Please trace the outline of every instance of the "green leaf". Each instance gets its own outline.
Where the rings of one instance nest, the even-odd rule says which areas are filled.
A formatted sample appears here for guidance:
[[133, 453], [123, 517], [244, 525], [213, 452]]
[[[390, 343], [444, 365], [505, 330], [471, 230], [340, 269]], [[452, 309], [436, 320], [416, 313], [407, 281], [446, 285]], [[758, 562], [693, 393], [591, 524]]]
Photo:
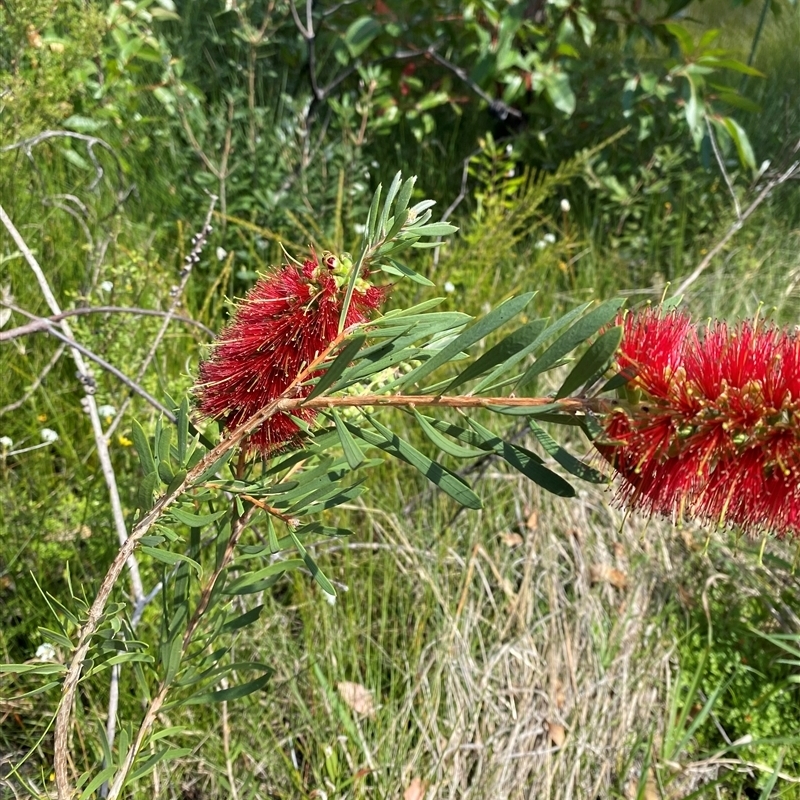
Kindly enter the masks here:
[[686, 28], [677, 23], [667, 22], [663, 25], [678, 42], [681, 50], [684, 55], [692, 54], [694, 48], [694, 43], [691, 35]]
[[62, 664], [46, 662], [46, 663], [14, 664], [0, 664], [0, 673], [48, 675], [66, 672], [66, 666]]
[[149, 774], [160, 762], [182, 758], [192, 753], [192, 748], [164, 748], [151, 756], [140, 766], [132, 771], [127, 780], [129, 784]]
[[360, 349], [366, 341], [366, 335], [356, 335], [348, 341], [330, 365], [320, 377], [307, 399], [310, 400], [320, 395], [340, 377], [351, 363]]
[[196, 480], [197, 483], [201, 483], [220, 471], [225, 464], [230, 460], [233, 455], [233, 449], [230, 449], [217, 459], [205, 470], [201, 474]]
[[560, 476], [543, 466], [541, 458], [525, 448], [502, 440], [490, 431], [468, 417], [467, 421], [471, 428], [484, 438], [485, 446], [491, 446], [509, 465], [552, 494], [563, 497], [575, 497], [575, 491], [573, 487]]
[[305, 497], [286, 512], [294, 516], [300, 516], [318, 513], [346, 502], [350, 502], [363, 493], [365, 477], [344, 489], [340, 489], [337, 484], [325, 489], [320, 489], [313, 495]]
[[613, 360], [617, 349], [622, 340], [623, 332], [622, 326], [615, 326], [602, 334], [587, 350], [571, 371], [556, 394], [556, 400], [570, 395], [582, 385], [594, 380], [605, 372]]
[[189, 402], [187, 397], [184, 397], [177, 412], [177, 459], [180, 467], [185, 466], [185, 462], [187, 451], [189, 419]]
[[554, 366], [558, 361], [580, 344], [587, 340], [616, 316], [618, 310], [625, 301], [621, 298], [614, 298], [603, 303], [580, 319], [574, 324], [552, 344], [545, 351], [528, 369], [516, 384], [515, 391], [519, 392], [529, 384], [540, 374]]
[[335, 597], [336, 593], [335, 589], [329, 580], [312, 558], [298, 538], [294, 531], [290, 527], [289, 534], [296, 549], [301, 556], [303, 561], [310, 572], [313, 578], [323, 590], [329, 595]]
[[541, 318], [525, 324], [491, 348], [471, 364], [447, 386], [443, 394], [450, 394], [458, 387], [471, 380], [478, 377], [501, 362], [505, 362], [537, 339], [547, 325], [547, 319]]
[[219, 519], [227, 513], [227, 508], [218, 509], [218, 511], [206, 514], [197, 514], [189, 512], [179, 508], [171, 507], [167, 513], [171, 515], [176, 520], [191, 527], [204, 527]]
[[481, 501], [465, 482], [444, 467], [425, 456], [369, 415], [365, 415], [381, 435], [377, 436], [368, 431], [345, 423], [354, 435], [379, 448], [414, 467], [439, 488], [458, 502], [468, 508], [477, 509], [482, 507]]
[[368, 213], [367, 220], [365, 227], [365, 238], [364, 247], [372, 246], [376, 241], [378, 236], [378, 229], [379, 221], [378, 210], [382, 194], [383, 185], [379, 183], [374, 194]]
[[220, 629], [220, 633], [230, 633], [250, 625], [257, 621], [265, 606], [263, 603], [246, 612], [224, 623]]
[[164, 461], [159, 461], [157, 473], [159, 478], [165, 485], [170, 486], [174, 480], [175, 476], [168, 462]]
[[148, 511], [153, 505], [153, 495], [158, 484], [158, 477], [155, 471], [144, 477], [139, 486], [137, 493], [137, 507]]
[[477, 394], [494, 385], [498, 379], [505, 377], [515, 365], [524, 359], [550, 337], [555, 335], [583, 313], [592, 303], [588, 302], [577, 307], [553, 322], [532, 341], [497, 367], [477, 384], [472, 393]]
[[484, 338], [492, 332], [503, 325], [523, 310], [534, 296], [536, 292], [528, 292], [518, 297], [509, 299], [501, 304], [464, 331], [450, 343], [419, 367], [397, 382], [399, 386], [416, 384], [439, 367], [451, 360], [468, 347]]
[[346, 460], [353, 471], [363, 464], [365, 458], [364, 454], [359, 447], [336, 411], [332, 411], [331, 415], [333, 418], [337, 433], [340, 439]]
[[[418, 236], [435, 237], [446, 236], [458, 231], [458, 227], [446, 222], [438, 222], [421, 225], [409, 226], [409, 232], [413, 232], [414, 235]], [[428, 243], [418, 243], [421, 245]]]
[[722, 117], [720, 121], [724, 126], [734, 143], [741, 163], [755, 170], [755, 158], [749, 138], [743, 128], [731, 117]]
[[[163, 463], [169, 466], [172, 430], [171, 426], [163, 427], [163, 425], [157, 426], [156, 449], [158, 456], [158, 460], [159, 464]], [[161, 422], [161, 418], [159, 418], [159, 423]], [[164, 482], [169, 483], [169, 481]]]
[[84, 133], [93, 133], [107, 125], [107, 121], [103, 120], [96, 120], [78, 115], [73, 115], [63, 121], [62, 126], [67, 129]]
[[[408, 207], [417, 178], [416, 176], [410, 176], [403, 184], [398, 195], [395, 205], [395, 211], [398, 213], [405, 211]], [[432, 205], [434, 201], [430, 201]]]
[[379, 268], [385, 273], [400, 277], [406, 277], [414, 282], [424, 286], [434, 286], [435, 284], [427, 278], [408, 267], [392, 259], [388, 259], [389, 263], [380, 263]]
[[387, 191], [382, 212], [379, 221], [378, 228], [378, 232], [380, 236], [386, 235], [387, 225], [392, 209], [392, 205], [401, 187], [402, 175], [399, 170], [395, 175]]
[[423, 432], [433, 445], [443, 452], [457, 458], [473, 458], [487, 455], [486, 451], [482, 449], [462, 447], [456, 444], [436, 430], [427, 420], [423, 415], [414, 410], [414, 416]]
[[143, 470], [146, 476], [156, 472], [156, 464], [150, 446], [148, 438], [139, 422], [135, 420], [132, 423], [132, 438]]
[[408, 316], [419, 316], [442, 304], [446, 298], [443, 297], [434, 297], [416, 305], [405, 308], [393, 309], [387, 312], [375, 322], [393, 322]]
[[171, 639], [161, 644], [159, 648], [160, 661], [164, 669], [164, 683], [168, 685], [172, 683], [178, 672], [181, 663], [183, 638], [177, 630]]
[[251, 593], [241, 591], [268, 578], [279, 577], [285, 572], [297, 569], [305, 565], [301, 559], [287, 559], [285, 560], [276, 562], [256, 571], [246, 573], [238, 578], [230, 584], [226, 586], [223, 593], [227, 595], [232, 595], [246, 593]]
[[117, 767], [114, 763], [105, 768], [90, 781], [79, 796], [79, 800], [88, 800], [100, 786], [111, 778], [115, 774]]
[[236, 700], [260, 690], [264, 688], [272, 677], [274, 671], [271, 668], [260, 677], [240, 685], [200, 695], [195, 695], [181, 702], [180, 705], [184, 706], [189, 705], [197, 705]]
[[[362, 16], [353, 22], [348, 28], [344, 36], [344, 43], [353, 58], [357, 58], [372, 42], [379, 34], [382, 30], [382, 26], [375, 18], [368, 16]], [[399, 172], [396, 179], [399, 179]]]
[[551, 72], [543, 75], [543, 84], [548, 97], [552, 103], [554, 107], [568, 116], [572, 115], [576, 106], [576, 100], [575, 95], [571, 87], [568, 74], [564, 72]]
[[141, 552], [163, 563], [173, 566], [180, 563], [186, 563], [193, 568], [198, 575], [202, 574], [200, 564], [186, 555], [150, 546], [140, 546]]
[[540, 426], [532, 419], [529, 424], [535, 436], [546, 452], [550, 455], [565, 469], [571, 474], [585, 481], [600, 484], [608, 483], [608, 478], [600, 472], [576, 458], [563, 448]]

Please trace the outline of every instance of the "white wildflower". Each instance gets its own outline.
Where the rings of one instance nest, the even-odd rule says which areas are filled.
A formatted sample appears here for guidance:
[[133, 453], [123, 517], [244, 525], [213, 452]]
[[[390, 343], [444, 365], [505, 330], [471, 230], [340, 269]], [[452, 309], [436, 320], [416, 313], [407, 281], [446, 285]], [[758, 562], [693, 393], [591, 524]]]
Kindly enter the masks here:
[[40, 433], [42, 441], [48, 444], [57, 441], [59, 438], [59, 434], [55, 431], [49, 428], [42, 428]]
[[6, 436], [0, 436], [0, 446], [4, 449], [11, 449], [13, 445], [13, 441], [10, 437]]
[[98, 407], [98, 413], [100, 417], [105, 418], [113, 418], [116, 414], [116, 410], [114, 406], [107, 404], [105, 404]]
[[228, 254], [226, 250], [223, 247], [219, 246], [215, 250], [218, 261], [224, 261]]
[[446, 293], [453, 293], [455, 290], [455, 286], [452, 282], [448, 280], [444, 284], [443, 288]]
[[560, 207], [563, 213], [567, 213], [571, 210], [571, 206], [569, 200], [563, 198], [560, 202]]
[[327, 603], [331, 606], [335, 606], [336, 602], [336, 595], [327, 593], [328, 592], [323, 592], [323, 596]]
[[556, 237], [554, 234], [550, 233], [545, 233], [542, 240], [549, 244], [554, 244], [556, 241]]
[[535, 249], [539, 250], [543, 250], [547, 247], [547, 243], [548, 242], [543, 239], [539, 239], [534, 245]]
[[112, 281], [107, 280], [99, 283], [99, 289], [106, 293], [112, 292], [114, 285]]
[[38, 647], [35, 654], [35, 658], [38, 660], [48, 662], [52, 662], [56, 660], [56, 654], [55, 649], [51, 643], [44, 643]]

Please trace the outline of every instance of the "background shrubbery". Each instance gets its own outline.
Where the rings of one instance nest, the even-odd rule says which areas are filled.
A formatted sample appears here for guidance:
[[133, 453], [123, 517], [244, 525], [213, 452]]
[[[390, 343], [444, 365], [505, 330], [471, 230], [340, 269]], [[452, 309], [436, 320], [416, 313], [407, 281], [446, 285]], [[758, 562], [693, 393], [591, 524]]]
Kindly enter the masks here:
[[[800, 157], [800, 16], [792, 3], [628, 3], [353, 2], [312, 9], [270, 2], [99, 3], [32, 1], [0, 5], [0, 202], [35, 252], [64, 308], [107, 305], [164, 310], [213, 191], [220, 197], [210, 242], [188, 285], [182, 313], [216, 332], [228, 316], [227, 298], [239, 296], [287, 250], [300, 258], [307, 247], [352, 250], [375, 185], [402, 169], [445, 209], [461, 232], [441, 250], [415, 252], [408, 263], [447, 293], [446, 307], [474, 313], [521, 289], [538, 291], [529, 313], [540, 317], [616, 293], [656, 302], [691, 273], [765, 187]], [[397, 466], [385, 465], [380, 490], [342, 513], [359, 536], [315, 553], [343, 591], [331, 607], [313, 584], [297, 575], [263, 596], [262, 626], [241, 658], [270, 662], [277, 669], [270, 692], [218, 711], [198, 705], [163, 722], [190, 728], [192, 753], [157, 769], [135, 792], [160, 797], [397, 797], [419, 777], [441, 797], [701, 797], [799, 797], [800, 753], [797, 665], [800, 629], [793, 545], [771, 542], [761, 558], [756, 543], [622, 517], [604, 490], [585, 490], [576, 504], [557, 501], [489, 462], [479, 476], [486, 509], [462, 514]], [[46, 597], [90, 596], [117, 547], [73, 363], [42, 333], [1, 343], [0, 434], [14, 443], [0, 448], [0, 656], [6, 663], [32, 659], [55, 621]], [[764, 314], [794, 326], [800, 293], [797, 181], [788, 180], [769, 194], [687, 291], [685, 302], [698, 317]], [[0, 797], [50, 790], [49, 708], [58, 690], [21, 697], [36, 684], [9, 678], [0, 691]], [[161, 320], [106, 312], [71, 319], [78, 340], [129, 375], [137, 375]], [[187, 393], [209, 333], [201, 327], [175, 322], [140, 382], [153, 395]], [[37, 315], [49, 313], [16, 247], [4, 231], [0, 236], [0, 299]], [[134, 509], [139, 466], [131, 445], [131, 413], [152, 428], [155, 413], [136, 399], [110, 440], [126, 511]], [[97, 736], [107, 700], [103, 683], [87, 684], [78, 703], [87, 761], [102, 759]], [[343, 680], [370, 688], [378, 710], [359, 716], [336, 691]], [[120, 410], [126, 391], [113, 377], [96, 368], [98, 403]], [[396, 305], [430, 298], [433, 289], [406, 281], [392, 295]], [[135, 678], [124, 673], [120, 718], [139, 709]], [[55, 444], [15, 456], [7, 453], [39, 442], [43, 426], [60, 434]], [[157, 635], [156, 612], [142, 620], [141, 636]], [[15, 310], [3, 328], [26, 322]]]

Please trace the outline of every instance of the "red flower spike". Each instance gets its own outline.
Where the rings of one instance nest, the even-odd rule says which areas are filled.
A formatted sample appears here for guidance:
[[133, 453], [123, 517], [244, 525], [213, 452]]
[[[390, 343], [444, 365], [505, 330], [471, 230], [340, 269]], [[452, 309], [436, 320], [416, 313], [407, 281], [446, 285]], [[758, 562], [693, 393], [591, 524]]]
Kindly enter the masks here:
[[[200, 364], [198, 381], [195, 387], [198, 409], [207, 417], [218, 420], [226, 430], [235, 428], [284, 392], [298, 376], [336, 337], [345, 293], [353, 265], [349, 260], [325, 253], [320, 263], [315, 254], [301, 266], [287, 265], [259, 280], [237, 307], [233, 318], [216, 340], [207, 359]], [[248, 437], [246, 448], [270, 455], [288, 447], [299, 437], [300, 429], [287, 414], [277, 414], [266, 421]], [[368, 284], [366, 271], [357, 281], [344, 327], [366, 322], [385, 298], [386, 289]], [[294, 415], [309, 422], [317, 415], [313, 410], [299, 409]], [[300, 387], [296, 396], [307, 396], [313, 387]]]
[[781, 536], [800, 536], [800, 338], [777, 328], [745, 321], [733, 327], [719, 321], [702, 328], [691, 324], [687, 314], [648, 309], [617, 321], [625, 326], [616, 366], [632, 376], [626, 391], [632, 403], [615, 408], [604, 422], [608, 441], [597, 446], [623, 479], [617, 498], [632, 507], [675, 518], [686, 516], [713, 523], [738, 525], [749, 533], [767, 529]]

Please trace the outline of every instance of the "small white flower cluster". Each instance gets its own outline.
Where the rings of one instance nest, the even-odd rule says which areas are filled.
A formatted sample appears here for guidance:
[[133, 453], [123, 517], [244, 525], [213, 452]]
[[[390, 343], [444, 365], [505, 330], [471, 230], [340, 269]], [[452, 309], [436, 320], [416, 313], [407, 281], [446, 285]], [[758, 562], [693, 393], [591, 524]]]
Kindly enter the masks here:
[[556, 240], [556, 236], [551, 233], [545, 233], [542, 238], [536, 242], [534, 246], [538, 250], [543, 250], [550, 245], [555, 244]]
[[53, 443], [59, 439], [59, 434], [55, 431], [49, 428], [42, 428], [40, 432], [41, 438], [44, 443], [47, 444]]
[[0, 436], [0, 447], [4, 450], [10, 450], [13, 446], [13, 441], [10, 437], [6, 436]]

